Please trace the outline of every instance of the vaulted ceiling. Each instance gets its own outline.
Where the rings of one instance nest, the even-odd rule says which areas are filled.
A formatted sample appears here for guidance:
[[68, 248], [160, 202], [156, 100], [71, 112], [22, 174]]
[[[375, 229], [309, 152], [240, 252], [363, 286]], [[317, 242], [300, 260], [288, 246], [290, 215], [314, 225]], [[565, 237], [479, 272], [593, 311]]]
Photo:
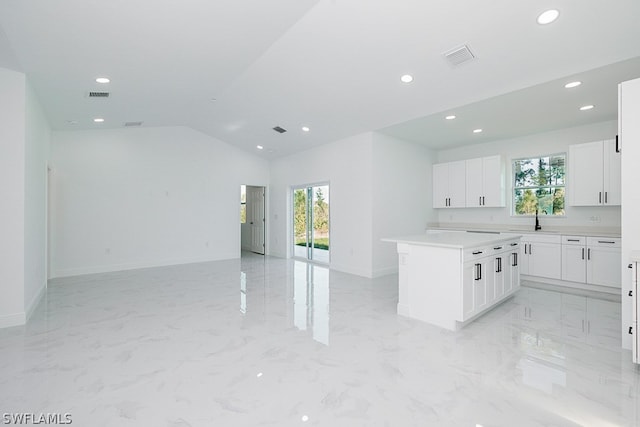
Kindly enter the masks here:
[[[617, 82], [640, 77], [640, 2], [633, 0], [606, 2], [599, 0], [451, 0], [445, 1], [391, 0], [109, 0], [3, 0], [0, 4], [0, 66], [25, 72], [55, 130], [122, 128], [126, 122], [143, 122], [142, 126], [188, 126], [269, 159], [360, 133], [377, 130], [438, 149], [616, 118]], [[452, 66], [442, 54], [465, 43], [476, 58], [459, 66]], [[559, 19], [545, 27], [535, 21], [542, 11], [552, 8], [560, 10]], [[580, 79], [584, 84], [569, 91], [562, 86], [571, 79]], [[108, 98], [88, 98], [88, 91], [110, 92]], [[415, 78], [409, 85], [399, 79], [407, 73]], [[94, 82], [101, 75], [112, 81], [102, 85]], [[585, 104], [596, 105], [591, 111], [578, 111]], [[444, 121], [446, 114], [456, 114], [457, 120]], [[287, 129], [286, 134], [273, 131], [275, 125]], [[472, 134], [474, 128], [484, 128], [482, 134]], [[104, 123], [93, 123], [96, 117], [104, 118]]]

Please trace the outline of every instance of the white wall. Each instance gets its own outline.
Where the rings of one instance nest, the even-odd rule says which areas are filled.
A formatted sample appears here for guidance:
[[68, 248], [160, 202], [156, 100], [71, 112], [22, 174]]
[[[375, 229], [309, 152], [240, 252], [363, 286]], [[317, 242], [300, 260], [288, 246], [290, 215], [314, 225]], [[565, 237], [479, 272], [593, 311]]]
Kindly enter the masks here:
[[268, 162], [194, 130], [182, 127], [54, 132], [52, 139], [50, 180], [55, 201], [51, 220], [51, 269], [53, 277], [163, 265], [235, 258], [240, 257], [240, 224], [239, 219], [240, 185], [247, 182], [267, 186], [269, 178]]
[[0, 68], [0, 193], [2, 200], [0, 231], [0, 327], [19, 325], [25, 323], [24, 298], [24, 282], [25, 264], [24, 260], [25, 216], [25, 138], [26, 80], [24, 74]]
[[30, 316], [46, 289], [47, 275], [47, 165], [49, 154], [51, 130], [39, 102], [29, 84], [27, 84], [26, 97], [25, 171], [25, 223], [24, 236], [25, 254], [24, 277], [24, 300], [26, 316]]
[[[622, 328], [623, 348], [631, 349], [632, 338], [627, 332], [632, 320], [632, 303], [627, 293], [631, 290], [631, 279], [629, 271], [625, 266], [629, 263], [630, 252], [640, 250], [640, 191], [638, 185], [640, 181], [640, 169], [637, 161], [640, 157], [640, 79], [622, 83], [621, 87], [620, 126], [620, 140], [622, 156], [622, 281]], [[635, 333], [639, 333], [636, 328]]]
[[329, 182], [330, 186], [330, 244], [331, 268], [350, 273], [370, 277], [372, 273], [372, 204], [373, 198], [372, 175], [372, 133], [365, 133], [272, 161], [271, 167], [270, 217], [270, 255], [285, 257], [291, 256], [291, 229], [292, 219], [289, 207], [292, 186]]
[[[521, 218], [511, 217], [512, 195], [512, 159], [564, 152], [568, 153], [568, 145], [614, 138], [617, 133], [617, 121], [608, 121], [580, 127], [570, 128], [511, 139], [467, 146], [438, 152], [438, 162], [445, 162], [501, 154], [506, 163], [507, 208], [438, 209], [439, 222], [444, 225], [451, 223], [533, 225], [531, 218]], [[553, 218], [541, 217], [541, 225], [552, 227], [596, 227], [604, 229], [619, 229], [621, 223], [620, 216], [620, 207], [573, 207], [565, 205], [566, 216], [562, 218]], [[601, 218], [597, 223], [590, 219], [595, 216]]]
[[432, 165], [435, 161], [435, 153], [423, 146], [396, 139], [382, 134], [373, 133], [373, 222], [372, 227], [373, 243], [373, 276], [375, 277], [398, 271], [398, 258], [395, 244], [381, 242], [381, 238], [424, 233], [427, 223], [437, 221], [437, 213], [432, 207]]

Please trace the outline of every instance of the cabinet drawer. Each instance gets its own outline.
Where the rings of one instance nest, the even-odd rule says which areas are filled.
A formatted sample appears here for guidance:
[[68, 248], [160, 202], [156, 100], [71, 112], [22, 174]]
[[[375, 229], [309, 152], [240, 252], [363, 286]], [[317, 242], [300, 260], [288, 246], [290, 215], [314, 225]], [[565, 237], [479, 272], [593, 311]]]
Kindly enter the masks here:
[[[463, 262], [467, 262], [486, 257], [490, 255], [495, 252], [492, 247], [479, 247], [475, 248], [469, 249], [464, 250], [463, 255]], [[500, 245], [496, 245], [495, 247], [502, 246]]]
[[586, 237], [582, 236], [563, 235], [562, 238], [562, 244], [565, 245], [571, 245], [584, 246], [586, 242]]
[[621, 238], [605, 237], [587, 237], [587, 245], [591, 247], [602, 247], [621, 248]]

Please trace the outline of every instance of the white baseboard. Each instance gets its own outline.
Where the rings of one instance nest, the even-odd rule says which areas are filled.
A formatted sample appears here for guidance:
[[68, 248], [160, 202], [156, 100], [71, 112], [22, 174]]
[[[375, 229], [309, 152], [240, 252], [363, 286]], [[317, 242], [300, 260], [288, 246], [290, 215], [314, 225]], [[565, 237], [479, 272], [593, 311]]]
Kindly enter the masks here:
[[24, 312], [20, 313], [17, 313], [9, 315], [0, 316], [0, 328], [5, 328], [24, 325], [26, 322], [26, 317]]
[[373, 274], [373, 278], [377, 278], [385, 276], [394, 274], [398, 274], [399, 270], [399, 268], [397, 264], [395, 266], [391, 267], [384, 268], [378, 269], [374, 269]]
[[134, 263], [128, 263], [97, 266], [72, 268], [55, 270], [51, 278], [62, 278], [82, 275], [104, 273], [140, 269], [147, 268], [162, 267], [174, 265], [188, 264], [206, 262], [219, 261], [239, 258], [240, 253], [230, 253], [215, 257], [199, 257], [180, 259], [176, 259], [161, 261], [154, 261]]
[[28, 321], [31, 317], [36, 308], [44, 296], [46, 292], [46, 285], [41, 287], [41, 288], [32, 300], [25, 308], [25, 312], [26, 320]]

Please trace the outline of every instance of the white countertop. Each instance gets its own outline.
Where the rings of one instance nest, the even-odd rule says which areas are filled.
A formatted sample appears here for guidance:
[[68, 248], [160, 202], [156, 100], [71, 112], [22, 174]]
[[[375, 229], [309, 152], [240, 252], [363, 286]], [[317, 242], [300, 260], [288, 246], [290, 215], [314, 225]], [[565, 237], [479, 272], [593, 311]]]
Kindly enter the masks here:
[[526, 234], [541, 234], [582, 236], [605, 237], [621, 237], [621, 232], [619, 228], [596, 227], [585, 227], [565, 226], [547, 227], [543, 226], [543, 230], [535, 231], [532, 226], [526, 227], [516, 225], [494, 224], [496, 225], [484, 224], [473, 224], [455, 223], [451, 224], [444, 223], [430, 224], [428, 230], [436, 230], [475, 231]]
[[501, 233], [494, 233], [454, 232], [441, 231], [441, 232], [427, 233], [423, 234], [393, 238], [385, 238], [381, 241], [426, 246], [463, 249], [487, 245], [492, 245], [505, 242], [521, 236], [519, 234]]

